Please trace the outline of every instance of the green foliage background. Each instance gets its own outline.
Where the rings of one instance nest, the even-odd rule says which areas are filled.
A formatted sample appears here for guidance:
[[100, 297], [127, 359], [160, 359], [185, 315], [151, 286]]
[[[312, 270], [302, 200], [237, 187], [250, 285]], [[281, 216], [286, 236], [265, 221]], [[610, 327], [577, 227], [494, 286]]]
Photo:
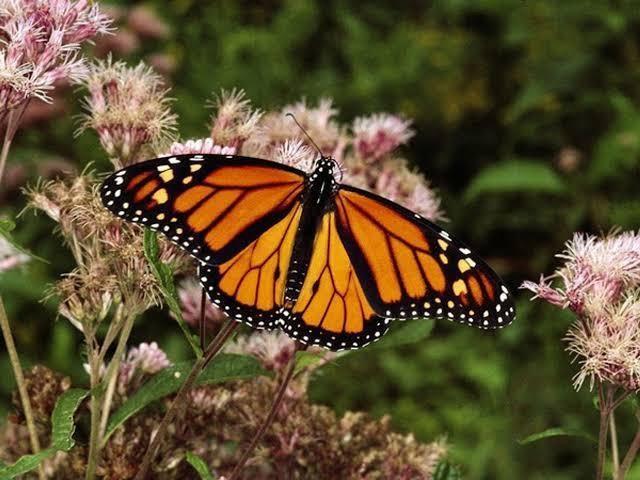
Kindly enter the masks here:
[[[514, 325], [493, 335], [455, 325], [437, 324], [431, 337], [421, 345], [358, 352], [324, 369], [312, 385], [313, 398], [341, 410], [360, 409], [375, 415], [391, 414], [395, 426], [426, 441], [446, 434], [452, 445], [452, 458], [470, 479], [534, 479], [561, 480], [592, 477], [596, 447], [583, 438], [559, 437], [523, 446], [517, 440], [549, 427], [561, 426], [595, 433], [598, 418], [588, 388], [575, 394], [570, 382], [576, 367], [564, 351], [562, 338], [571, 320], [568, 315], [529, 301], [528, 295], [517, 290], [520, 281], [551, 272], [557, 263], [554, 256], [574, 231], [602, 232], [617, 226], [630, 230], [640, 226], [640, 199], [637, 186], [640, 147], [640, 3], [636, 1], [474, 0], [419, 1], [291, 0], [230, 1], [156, 0], [148, 2], [172, 28], [170, 39], [145, 43], [131, 60], [150, 51], [170, 53], [179, 64], [171, 79], [183, 137], [204, 136], [208, 114], [204, 101], [221, 88], [243, 87], [257, 106], [266, 109], [302, 98], [334, 97], [342, 120], [378, 111], [400, 112], [413, 119], [417, 134], [404, 153], [439, 189], [451, 231], [474, 247], [501, 273], [518, 297], [519, 315]], [[55, 321], [55, 301], [41, 302], [48, 284], [72, 266], [69, 254], [51, 232], [52, 224], [43, 217], [19, 217], [16, 235], [23, 245], [52, 263], [37, 263], [0, 277], [0, 283], [25, 363], [41, 362], [71, 375], [79, 386], [84, 382], [79, 335], [64, 321]], [[24, 164], [34, 180], [40, 159], [55, 154], [72, 160], [80, 169], [91, 161], [99, 171], [109, 168], [91, 133], [73, 140], [74, 122], [68, 117], [22, 131], [9, 162]], [[134, 341], [158, 341], [176, 361], [190, 353], [176, 325], [163, 311], [154, 311], [134, 328]], [[7, 409], [11, 374], [5, 354], [0, 352], [1, 394]], [[3, 212], [14, 216], [25, 206], [23, 197], [4, 198]], [[620, 421], [623, 446], [632, 436], [633, 421]], [[640, 478], [638, 468], [629, 478]]]

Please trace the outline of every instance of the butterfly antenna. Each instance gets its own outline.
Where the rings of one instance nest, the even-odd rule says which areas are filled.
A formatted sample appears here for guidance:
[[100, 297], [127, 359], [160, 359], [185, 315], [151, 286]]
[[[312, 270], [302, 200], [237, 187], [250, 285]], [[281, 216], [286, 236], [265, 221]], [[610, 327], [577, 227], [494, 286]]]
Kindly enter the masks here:
[[296, 124], [308, 139], [312, 145], [316, 148], [321, 157], [325, 157], [324, 156], [321, 150], [317, 144], [315, 143], [311, 137], [298, 121], [295, 116], [291, 113], [286, 113], [286, 116], [290, 116]]

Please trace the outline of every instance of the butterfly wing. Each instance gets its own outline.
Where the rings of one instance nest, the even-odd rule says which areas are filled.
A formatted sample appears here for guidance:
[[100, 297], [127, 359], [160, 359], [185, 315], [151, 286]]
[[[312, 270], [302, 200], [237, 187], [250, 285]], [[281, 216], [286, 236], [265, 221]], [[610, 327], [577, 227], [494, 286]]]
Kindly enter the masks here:
[[286, 276], [291, 259], [296, 231], [299, 223], [302, 207], [298, 201], [284, 217], [247, 246], [238, 254], [220, 265], [200, 264], [199, 271], [200, 280], [210, 300], [230, 317], [259, 329], [270, 329], [275, 327], [275, 321], [283, 304]]
[[515, 308], [506, 286], [490, 267], [461, 243], [439, 227], [416, 214], [390, 201], [366, 191], [342, 185], [335, 199], [336, 224], [340, 236], [352, 261], [358, 278], [371, 307], [378, 315], [391, 318], [446, 318], [485, 329], [500, 328], [511, 322], [515, 316]]
[[304, 186], [305, 175], [297, 169], [265, 160], [230, 155], [196, 154], [160, 158], [133, 165], [117, 172], [106, 179], [101, 188], [101, 198], [106, 207], [124, 219], [161, 232], [201, 261], [214, 264], [223, 263], [235, 256], [288, 214], [299, 199]]
[[354, 349], [362, 347], [384, 335], [388, 327], [389, 320], [376, 315], [365, 295], [356, 272], [337, 230], [335, 212], [329, 212], [324, 214], [313, 244], [314, 248], [303, 284], [296, 302], [292, 307], [283, 308], [279, 317], [275, 321], [277, 326], [291, 336], [304, 343], [319, 345], [332, 350]]

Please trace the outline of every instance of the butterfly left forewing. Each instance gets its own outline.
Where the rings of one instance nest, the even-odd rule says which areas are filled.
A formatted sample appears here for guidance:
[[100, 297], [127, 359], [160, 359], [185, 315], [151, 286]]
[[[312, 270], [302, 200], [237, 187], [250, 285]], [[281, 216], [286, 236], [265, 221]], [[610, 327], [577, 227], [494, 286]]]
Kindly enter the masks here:
[[405, 319], [410, 318], [445, 318], [485, 329], [500, 328], [510, 323], [515, 318], [515, 307], [507, 289], [495, 272], [465, 246], [437, 226], [404, 208], [379, 196], [355, 188], [342, 186], [335, 199], [335, 207], [338, 232], [347, 249], [366, 295], [376, 313], [385, 317]]
[[298, 170], [270, 161], [230, 155], [194, 154], [160, 158], [136, 164], [116, 172], [104, 181], [100, 192], [104, 205], [121, 218], [159, 231], [199, 260], [209, 263], [221, 263], [236, 255], [265, 231], [284, 217], [291, 207], [299, 198], [304, 186], [305, 175]]

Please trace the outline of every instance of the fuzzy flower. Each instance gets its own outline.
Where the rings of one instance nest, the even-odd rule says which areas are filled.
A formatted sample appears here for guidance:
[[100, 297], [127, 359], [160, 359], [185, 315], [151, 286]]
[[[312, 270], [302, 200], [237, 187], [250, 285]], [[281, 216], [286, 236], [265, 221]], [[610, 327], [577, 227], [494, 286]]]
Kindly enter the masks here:
[[54, 88], [54, 84], [61, 80], [79, 81], [87, 75], [84, 60], [79, 54], [79, 49], [82, 43], [90, 40], [99, 33], [109, 32], [110, 19], [99, 11], [98, 6], [84, 0], [3, 0], [0, 3], [0, 28], [2, 32], [2, 46], [0, 52], [0, 110], [7, 111], [15, 108], [31, 98], [38, 98], [44, 101], [50, 101], [49, 92]]
[[353, 143], [356, 152], [359, 157], [366, 161], [374, 161], [389, 153], [401, 145], [406, 143], [415, 133], [410, 128], [411, 122], [394, 115], [382, 113], [373, 115], [366, 117], [360, 117], [355, 119], [352, 127], [354, 136]]
[[298, 140], [312, 148], [316, 158], [320, 155], [288, 114], [293, 114], [296, 119], [318, 146], [324, 155], [331, 156], [338, 161], [342, 161], [344, 156], [344, 150], [348, 141], [345, 130], [336, 122], [335, 117], [338, 112], [331, 99], [321, 99], [316, 106], [308, 104], [305, 100], [285, 106], [278, 111], [266, 113], [258, 125], [259, 131], [249, 140], [247, 147], [250, 151], [246, 154], [258, 154], [268, 158], [273, 158], [277, 156], [277, 152], [287, 140], [293, 141]]
[[[56, 220], [63, 238], [71, 250], [78, 266], [55, 285], [54, 292], [60, 299], [60, 313], [81, 329], [87, 324], [95, 324], [104, 319], [113, 303], [123, 303], [130, 314], [138, 314], [159, 303], [161, 296], [157, 281], [144, 256], [142, 229], [136, 225], [124, 222], [114, 216], [104, 208], [100, 199], [96, 180], [91, 175], [82, 175], [71, 181], [57, 180], [40, 184], [26, 194], [31, 198], [31, 206], [46, 211]], [[185, 271], [190, 264], [180, 250], [164, 239], [160, 239], [160, 259], [170, 264], [176, 272]]]
[[233, 155], [237, 152], [235, 147], [216, 145], [212, 138], [205, 138], [203, 139], [193, 139], [182, 142], [175, 142], [170, 146], [169, 151], [164, 155], [168, 156], [170, 155], [193, 154], [210, 154]]
[[[178, 288], [178, 293], [182, 314], [185, 321], [192, 327], [198, 327], [201, 315], [201, 305], [202, 287], [195, 278], [189, 277], [181, 282]], [[222, 311], [217, 308], [212, 302], [206, 299], [205, 306], [205, 320], [210, 327], [217, 327], [227, 318]]]
[[135, 389], [134, 384], [139, 386], [141, 377], [153, 375], [170, 366], [171, 364], [165, 352], [160, 349], [155, 341], [151, 343], [142, 343], [138, 346], [130, 349], [120, 366], [118, 374], [118, 392], [123, 395], [130, 391]]
[[15, 248], [6, 238], [0, 236], [0, 272], [4, 272], [29, 262], [29, 256]]
[[[625, 232], [620, 234], [611, 234], [602, 238], [589, 235], [577, 234], [567, 243], [565, 251], [557, 256], [566, 263], [550, 277], [540, 279], [539, 283], [525, 282], [522, 287], [532, 291], [539, 298], [553, 305], [570, 309], [578, 318], [567, 334], [568, 350], [580, 364], [580, 370], [574, 379], [577, 390], [586, 380], [592, 388], [595, 382], [607, 382], [621, 387], [628, 391], [640, 390], [640, 233]], [[554, 287], [552, 281], [557, 281], [560, 286]]]
[[259, 122], [262, 116], [262, 111], [252, 109], [250, 100], [246, 98], [244, 91], [234, 89], [230, 91], [223, 90], [219, 96], [212, 102], [215, 112], [211, 119], [211, 138], [218, 144], [229, 146], [234, 148], [239, 151], [248, 138], [255, 134]]
[[166, 95], [168, 90], [163, 86], [162, 78], [141, 62], [135, 67], [129, 67], [123, 62], [113, 62], [110, 58], [90, 66], [88, 77], [84, 83], [89, 93], [84, 100], [86, 113], [78, 133], [89, 127], [97, 132], [102, 146], [109, 155], [116, 170], [152, 155], [151, 147], [158, 148], [172, 138], [176, 128], [176, 115], [172, 113], [169, 105], [171, 101]]
[[287, 139], [284, 143], [280, 144], [275, 151], [275, 161], [297, 168], [308, 173], [312, 172], [314, 163], [318, 156], [318, 155], [312, 148], [308, 146], [300, 139]]
[[239, 353], [252, 355], [260, 361], [264, 368], [274, 371], [280, 371], [285, 368], [295, 353], [295, 341], [281, 331], [271, 331], [267, 332], [256, 332], [249, 335], [240, 337], [224, 349], [229, 353]]

